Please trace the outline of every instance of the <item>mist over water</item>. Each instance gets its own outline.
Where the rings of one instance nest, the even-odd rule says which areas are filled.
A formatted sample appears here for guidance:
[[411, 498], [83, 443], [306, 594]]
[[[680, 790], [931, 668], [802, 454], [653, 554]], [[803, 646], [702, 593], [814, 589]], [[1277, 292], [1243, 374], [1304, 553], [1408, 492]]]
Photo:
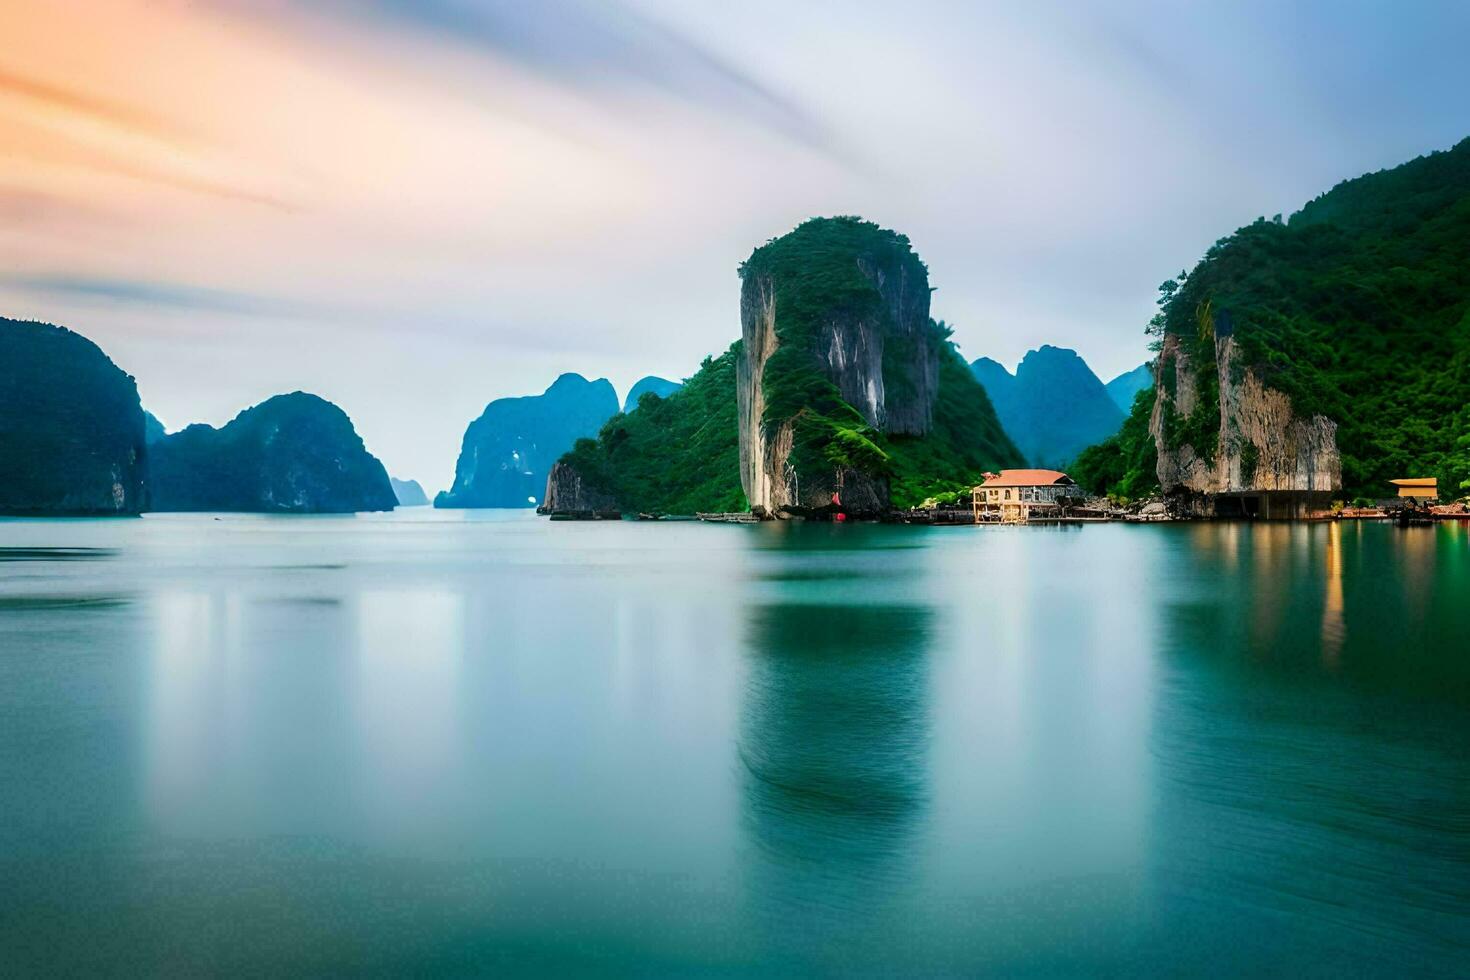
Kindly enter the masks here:
[[1123, 974], [1146, 970], [1335, 975], [1455, 974], [1470, 949], [1470, 528], [1227, 524], [1037, 528], [549, 523], [521, 513], [417, 511], [353, 518], [160, 515], [121, 521], [0, 522], [0, 951], [14, 969], [122, 973], [352, 970]]

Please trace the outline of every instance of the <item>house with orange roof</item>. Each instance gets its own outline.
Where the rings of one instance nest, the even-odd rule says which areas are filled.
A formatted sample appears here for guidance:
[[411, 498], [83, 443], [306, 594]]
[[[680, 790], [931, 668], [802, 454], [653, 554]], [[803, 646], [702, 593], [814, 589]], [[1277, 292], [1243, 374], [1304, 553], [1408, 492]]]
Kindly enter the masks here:
[[1397, 496], [1401, 498], [1424, 499], [1437, 499], [1438, 495], [1437, 484], [1437, 478], [1413, 478], [1395, 479], [1388, 481], [1397, 488]]
[[998, 520], [1002, 523], [1026, 523], [1038, 517], [1059, 516], [1061, 503], [1065, 498], [1078, 499], [1085, 496], [1079, 485], [1063, 472], [1046, 469], [1006, 469], [997, 474], [987, 472], [983, 483], [972, 489], [972, 501], [976, 522]]

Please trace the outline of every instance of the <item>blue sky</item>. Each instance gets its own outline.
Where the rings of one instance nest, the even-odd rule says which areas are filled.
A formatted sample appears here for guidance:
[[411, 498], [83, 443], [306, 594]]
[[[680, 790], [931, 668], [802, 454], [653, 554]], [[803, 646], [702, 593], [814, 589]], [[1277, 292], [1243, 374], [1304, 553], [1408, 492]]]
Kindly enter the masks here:
[[1446, 3], [1116, 3], [1090, 4], [671, 2], [656, 0], [214, 0], [186, 5], [117, 0], [58, 0], [0, 11], [0, 201], [0, 313], [62, 322], [91, 336], [137, 378], [146, 403], [171, 427], [222, 420], [275, 392], [304, 388], [339, 402], [393, 473], [447, 486], [464, 427], [491, 398], [540, 391], [564, 370], [611, 378], [621, 393], [643, 373], [682, 377], [739, 335], [737, 265], [754, 246], [815, 214], [859, 214], [908, 234], [931, 270], [935, 315], [951, 322], [965, 354], [1013, 363], [1042, 342], [1076, 348], [1105, 379], [1140, 362], [1156, 284], [1196, 260], [1210, 242], [1258, 216], [1290, 211], [1340, 180], [1450, 145], [1470, 134], [1470, 6]]

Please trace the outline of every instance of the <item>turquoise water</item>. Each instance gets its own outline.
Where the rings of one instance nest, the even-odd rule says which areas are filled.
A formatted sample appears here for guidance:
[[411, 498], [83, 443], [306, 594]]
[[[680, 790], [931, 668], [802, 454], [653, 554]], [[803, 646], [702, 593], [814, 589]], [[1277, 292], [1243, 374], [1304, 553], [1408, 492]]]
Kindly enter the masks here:
[[1470, 956], [1470, 528], [1215, 524], [1040, 529], [549, 523], [520, 513], [419, 511], [358, 518], [151, 516], [139, 520], [0, 522], [0, 959], [11, 972], [209, 973], [276, 972], [1118, 974], [1455, 975]]

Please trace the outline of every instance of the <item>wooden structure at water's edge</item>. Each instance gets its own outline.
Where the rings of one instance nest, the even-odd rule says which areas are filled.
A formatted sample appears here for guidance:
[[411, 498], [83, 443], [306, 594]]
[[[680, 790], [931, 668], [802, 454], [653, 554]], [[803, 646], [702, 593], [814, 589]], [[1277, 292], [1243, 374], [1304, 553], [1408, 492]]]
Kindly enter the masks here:
[[1080, 501], [1083, 495], [1080, 487], [1063, 472], [1045, 469], [1007, 469], [997, 474], [987, 473], [984, 482], [972, 489], [972, 504], [973, 524], [988, 521], [1003, 523], [1035, 523], [1043, 520], [1054, 521], [1063, 516], [1063, 505], [1072, 500]]
[[1411, 478], [1395, 479], [1388, 481], [1397, 488], [1397, 497], [1403, 499], [1438, 499], [1437, 478]]

